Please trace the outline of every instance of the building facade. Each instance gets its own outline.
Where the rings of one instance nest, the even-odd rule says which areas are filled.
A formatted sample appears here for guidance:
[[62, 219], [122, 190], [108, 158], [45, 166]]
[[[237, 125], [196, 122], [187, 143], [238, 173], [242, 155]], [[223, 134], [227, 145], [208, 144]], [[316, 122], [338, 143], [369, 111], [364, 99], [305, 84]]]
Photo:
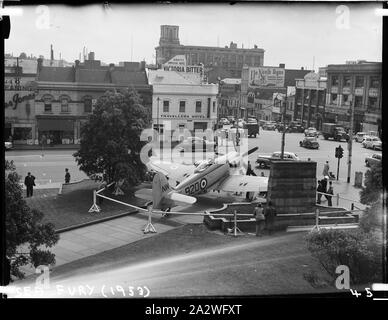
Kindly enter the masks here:
[[369, 62], [361, 60], [362, 61], [350, 61], [345, 64], [327, 65], [327, 86], [325, 116], [327, 122], [335, 122], [348, 128], [350, 127], [351, 108], [353, 105], [354, 115], [354, 120], [353, 127], [355, 132], [362, 131], [377, 131], [381, 133], [382, 97], [381, 83], [382, 79], [382, 63], [378, 62]]
[[295, 121], [301, 122], [306, 128], [310, 127], [314, 127], [321, 131], [322, 123], [326, 121], [325, 116], [325, 108], [326, 94], [327, 78], [319, 76], [319, 73], [312, 72], [305, 75], [303, 79], [296, 79], [296, 90], [295, 97], [296, 105], [294, 111], [294, 117]]
[[241, 77], [241, 71], [244, 64], [251, 66], [262, 66], [264, 62], [264, 50], [257, 47], [257, 45], [250, 49], [242, 48], [237, 48], [237, 44], [231, 42], [229, 47], [217, 47], [195, 46], [181, 45], [179, 39], [179, 26], [166, 25], [162, 25], [159, 46], [155, 48], [156, 52], [156, 64], [160, 66], [175, 56], [180, 55], [185, 55], [188, 64], [193, 65], [202, 64], [206, 67], [216, 66], [221, 67], [229, 72], [230, 72], [231, 77]]
[[152, 100], [152, 116], [153, 128], [158, 131], [162, 134], [177, 130], [181, 132], [186, 129], [194, 134], [195, 130], [201, 131], [214, 128], [217, 121], [217, 105], [218, 85], [203, 83], [198, 75], [194, 74], [187, 74], [174, 71], [153, 70], [148, 73], [149, 78], [149, 82], [152, 86], [153, 93]]
[[62, 144], [79, 144], [82, 124], [88, 119], [98, 98], [104, 95], [109, 90], [116, 91], [132, 87], [140, 94], [144, 106], [151, 112], [152, 89], [148, 82], [144, 63], [124, 62], [120, 67], [113, 64], [102, 66], [100, 61], [94, 59], [94, 53], [90, 52], [88, 60], [81, 64], [77, 59], [73, 67], [64, 67], [44, 66], [43, 59], [39, 58], [37, 62], [35, 81], [30, 81], [28, 87], [32, 91], [19, 91], [17, 96], [11, 91], [6, 94], [12, 102], [16, 100], [17, 104], [6, 103], [6, 122], [11, 123], [10, 130], [16, 144], [55, 145]]

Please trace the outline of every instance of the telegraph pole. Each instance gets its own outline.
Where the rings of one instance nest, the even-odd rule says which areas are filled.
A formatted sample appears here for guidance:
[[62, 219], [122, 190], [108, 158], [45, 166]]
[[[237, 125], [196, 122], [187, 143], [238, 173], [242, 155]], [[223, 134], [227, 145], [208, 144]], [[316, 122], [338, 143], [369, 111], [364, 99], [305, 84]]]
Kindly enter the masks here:
[[281, 146], [281, 158], [283, 161], [284, 157], [285, 139], [286, 128], [285, 123], [286, 114], [287, 98], [287, 91], [285, 95], [285, 100], [280, 102], [283, 103], [282, 117], [283, 127], [282, 137]]
[[350, 112], [350, 127], [349, 132], [348, 151], [348, 168], [347, 183], [350, 183], [351, 171], [351, 166], [352, 152], [353, 132], [354, 112], [354, 95], [352, 95], [352, 98]]

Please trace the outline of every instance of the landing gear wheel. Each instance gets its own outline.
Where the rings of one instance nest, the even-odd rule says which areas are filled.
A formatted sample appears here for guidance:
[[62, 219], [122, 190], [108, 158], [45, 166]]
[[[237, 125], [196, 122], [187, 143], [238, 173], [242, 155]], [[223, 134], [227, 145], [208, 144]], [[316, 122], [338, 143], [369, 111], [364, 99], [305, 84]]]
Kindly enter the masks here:
[[265, 164], [264, 162], [260, 162], [259, 165], [260, 168], [263, 169], [267, 166]]

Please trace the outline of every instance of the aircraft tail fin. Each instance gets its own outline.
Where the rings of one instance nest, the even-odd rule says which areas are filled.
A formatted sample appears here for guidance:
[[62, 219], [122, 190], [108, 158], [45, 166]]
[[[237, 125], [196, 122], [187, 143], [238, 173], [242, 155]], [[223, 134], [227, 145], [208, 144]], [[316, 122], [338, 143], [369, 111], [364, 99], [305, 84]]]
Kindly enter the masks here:
[[160, 203], [167, 194], [172, 190], [171, 186], [170, 186], [166, 176], [162, 173], [158, 172], [159, 173], [156, 173], [153, 179], [152, 186], [153, 204], [154, 208], [155, 208], [159, 207]]

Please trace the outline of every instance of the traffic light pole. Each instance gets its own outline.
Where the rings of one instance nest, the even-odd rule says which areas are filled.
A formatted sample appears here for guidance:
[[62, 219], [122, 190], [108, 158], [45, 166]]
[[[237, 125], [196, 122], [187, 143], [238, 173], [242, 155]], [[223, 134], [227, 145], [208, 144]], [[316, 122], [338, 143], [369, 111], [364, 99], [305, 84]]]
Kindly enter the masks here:
[[350, 183], [351, 171], [351, 167], [352, 151], [353, 133], [354, 112], [354, 95], [352, 98], [350, 114], [350, 127], [349, 132], [348, 151], [348, 168], [347, 183]]
[[282, 135], [281, 150], [281, 158], [283, 161], [284, 157], [285, 139], [286, 128], [285, 123], [286, 114], [287, 100], [287, 93], [286, 91], [285, 98], [285, 102], [282, 101], [280, 102], [284, 104], [282, 115], [283, 129]]
[[340, 158], [338, 157], [337, 172], [337, 182], [339, 179], [339, 170], [340, 162]]

